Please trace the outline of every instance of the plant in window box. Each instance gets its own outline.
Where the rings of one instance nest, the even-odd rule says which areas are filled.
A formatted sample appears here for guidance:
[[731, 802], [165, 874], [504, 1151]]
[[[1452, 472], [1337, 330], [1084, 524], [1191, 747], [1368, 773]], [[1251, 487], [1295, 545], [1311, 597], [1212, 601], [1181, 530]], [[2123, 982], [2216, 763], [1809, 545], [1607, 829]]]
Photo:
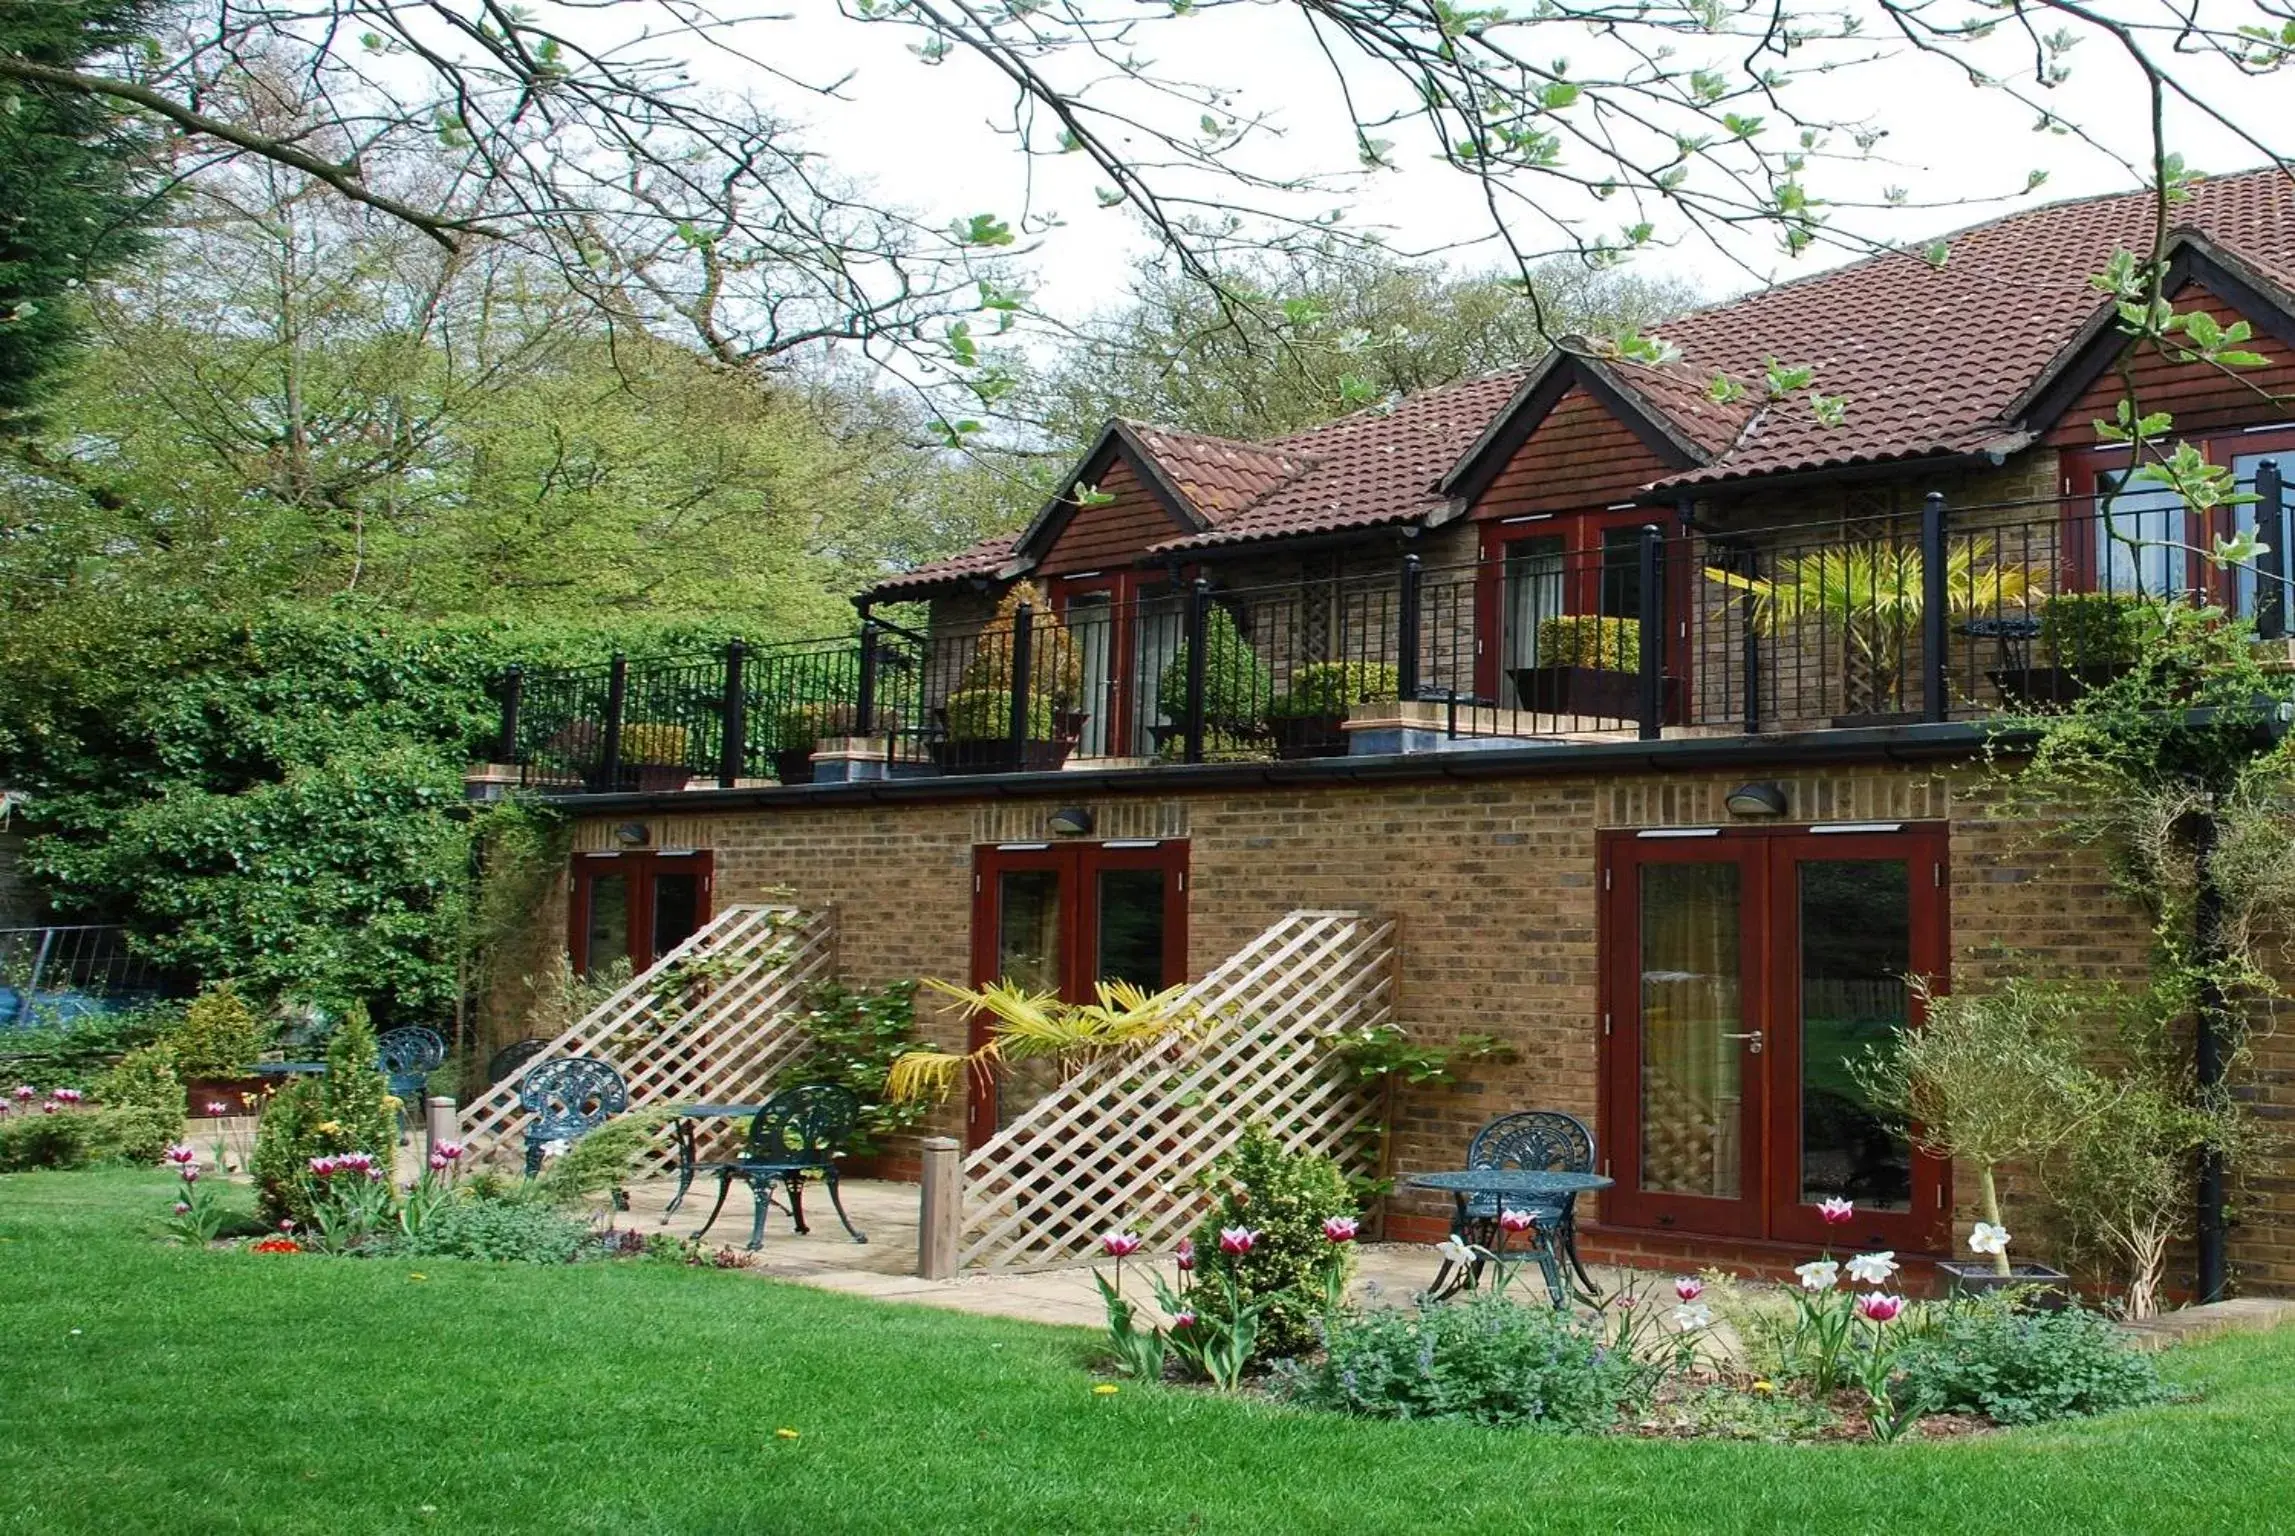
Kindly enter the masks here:
[[[1006, 593], [990, 626], [978, 638], [976, 651], [959, 679], [959, 686], [935, 712], [943, 728], [941, 738], [930, 745], [937, 766], [946, 773], [990, 773], [1058, 770], [1081, 737], [1083, 717], [1077, 706], [1081, 690], [1081, 665], [1073, 638], [1041, 591], [1025, 581]], [[1012, 742], [1013, 641], [1018, 609], [1024, 600], [1031, 606], [1027, 701], [1022, 742]]]
[[[1208, 761], [1248, 760], [1265, 756], [1265, 711], [1274, 693], [1272, 677], [1226, 608], [1212, 604], [1204, 615], [1205, 657], [1203, 672], [1204, 757]], [[1184, 757], [1191, 645], [1182, 642], [1164, 669], [1157, 688], [1157, 708], [1162, 721], [1153, 728], [1159, 756], [1168, 761]]]
[[[773, 743], [774, 777], [785, 785], [812, 783], [814, 775], [812, 757], [822, 740], [868, 734], [860, 722], [856, 705], [848, 703], [812, 702], [787, 707], [776, 716]], [[880, 711], [876, 728], [881, 731], [890, 728], [891, 714]]]
[[[1840, 646], [1840, 725], [1909, 717], [1907, 691], [1916, 684], [1911, 666], [1923, 625], [1926, 580], [1922, 554], [1916, 545], [1873, 542], [1834, 546], [1776, 558], [1774, 576], [1758, 577], [1716, 567], [1706, 568], [1707, 579], [1752, 598], [1751, 621], [1755, 634], [1791, 645], [1837, 640]], [[1957, 623], [2025, 612], [2034, 593], [2034, 573], [2024, 566], [2000, 562], [1991, 537], [1957, 538], [1948, 549], [1944, 577], [1948, 620]]]
[[635, 770], [638, 790], [645, 791], [682, 789], [692, 773], [686, 759], [689, 737], [687, 729], [681, 725], [653, 722], [631, 722], [624, 725], [621, 736], [621, 762]]
[[2057, 593], [2040, 604], [2037, 617], [2038, 664], [2021, 668], [2003, 667], [1988, 674], [2007, 705], [2044, 706], [2069, 703], [2090, 690], [2123, 678], [2166, 628], [2162, 602], [2126, 593]]
[[1294, 668], [1289, 689], [1269, 703], [1269, 724], [1276, 743], [1278, 758], [1292, 759], [1345, 754], [1348, 742], [1342, 728], [1352, 708], [1362, 703], [1394, 701], [1399, 697], [1399, 674], [1391, 664], [1356, 661], [1311, 663]]
[[[1612, 720], [1639, 718], [1641, 621], [1634, 618], [1596, 615], [1563, 615], [1542, 620], [1537, 629], [1538, 666], [1514, 670], [1512, 676], [1521, 708], [1534, 713]], [[1666, 719], [1677, 714], [1678, 678], [1664, 678], [1663, 713]]]

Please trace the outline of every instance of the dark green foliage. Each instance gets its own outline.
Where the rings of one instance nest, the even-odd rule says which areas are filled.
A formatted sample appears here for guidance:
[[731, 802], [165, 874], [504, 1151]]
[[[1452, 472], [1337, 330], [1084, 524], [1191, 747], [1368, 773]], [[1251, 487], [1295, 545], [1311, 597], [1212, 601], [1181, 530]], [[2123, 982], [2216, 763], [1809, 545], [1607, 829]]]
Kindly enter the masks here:
[[1906, 1378], [1897, 1399], [1923, 1402], [1927, 1411], [1980, 1413], [2002, 1424], [2027, 1424], [2112, 1411], [2160, 1401], [2169, 1395], [2151, 1356], [2133, 1350], [2109, 1319], [2077, 1307], [2057, 1312], [2023, 1311], [1998, 1301], [1954, 1306], [1931, 1331], [1906, 1348], [1898, 1363]]
[[[1244, 735], [1257, 728], [1273, 694], [1273, 679], [1224, 606], [1209, 604], [1205, 615], [1204, 716], [1207, 734]], [[1191, 657], [1191, 645], [1181, 644], [1158, 682], [1157, 701], [1162, 716], [1175, 726], [1184, 725], [1188, 715], [1187, 678]]]
[[[970, 688], [950, 694], [944, 706], [948, 736], [954, 740], [996, 740], [1009, 736], [1013, 698], [1008, 688]], [[1042, 694], [1030, 695], [1026, 735], [1032, 741], [1051, 741], [1057, 736], [1053, 701]]]
[[545, 1198], [520, 1192], [497, 1198], [472, 1195], [449, 1202], [430, 1214], [417, 1233], [392, 1240], [386, 1250], [395, 1255], [552, 1264], [575, 1262], [592, 1240], [588, 1223], [557, 1208]]
[[254, 1014], [229, 982], [219, 982], [203, 990], [184, 1010], [181, 1022], [168, 1032], [163, 1042], [178, 1072], [187, 1077], [229, 1078], [246, 1074], [257, 1059], [265, 1041]]
[[861, 1100], [861, 1118], [847, 1149], [857, 1156], [880, 1152], [883, 1138], [909, 1131], [931, 1111], [930, 1101], [920, 1098], [901, 1103], [886, 1102], [885, 1085], [893, 1061], [917, 1045], [915, 1026], [915, 980], [903, 980], [870, 992], [831, 982], [814, 988], [797, 1023], [814, 1045], [789, 1077], [794, 1084], [825, 1083], [847, 1087]]
[[2067, 592], [2052, 595], [2038, 608], [2040, 649], [2049, 666], [2084, 667], [2134, 663], [2163, 628], [2162, 602], [2124, 594]]
[[1476, 1423], [1594, 1433], [1611, 1427], [1622, 1405], [1640, 1396], [1645, 1374], [1624, 1351], [1607, 1349], [1598, 1326], [1579, 1321], [1570, 1311], [1541, 1304], [1519, 1305], [1502, 1297], [1476, 1295], [1452, 1302], [1348, 1314], [1331, 1330], [1326, 1354], [1309, 1366], [1290, 1366], [1281, 1375], [1283, 1394], [1301, 1405], [1375, 1418], [1472, 1420]]
[[1273, 699], [1267, 713], [1276, 719], [1344, 715], [1357, 703], [1395, 700], [1400, 690], [1397, 669], [1389, 664], [1360, 662], [1302, 664], [1293, 671], [1289, 690]]
[[665, 1145], [663, 1133], [674, 1116], [674, 1107], [663, 1105], [621, 1114], [572, 1142], [566, 1151], [550, 1159], [531, 1186], [537, 1194], [563, 1207], [575, 1207], [592, 1197], [620, 1189], [637, 1174], [640, 1157]]
[[384, 1157], [395, 1144], [398, 1120], [391, 1104], [388, 1080], [378, 1067], [379, 1046], [375, 1029], [363, 1004], [353, 1004], [327, 1044], [327, 1071], [321, 1080], [322, 1120], [339, 1124], [351, 1143], [345, 1150], [368, 1151]]
[[145, 1045], [128, 1052], [112, 1070], [99, 1079], [94, 1096], [105, 1107], [128, 1107], [152, 1111], [171, 1117], [178, 1132], [186, 1111], [185, 1089], [168, 1048], [160, 1045]]
[[[1269, 1303], [1260, 1320], [1256, 1353], [1264, 1359], [1301, 1354], [1317, 1346], [1317, 1320], [1325, 1304], [1325, 1276], [1335, 1253], [1321, 1226], [1330, 1217], [1355, 1215], [1359, 1204], [1338, 1164], [1321, 1154], [1288, 1151], [1269, 1129], [1256, 1124], [1248, 1126], [1236, 1146], [1216, 1162], [1206, 1180], [1212, 1199], [1210, 1209], [1193, 1234], [1200, 1273], [1233, 1275], [1244, 1301], [1264, 1299]], [[1250, 1253], [1239, 1258], [1220, 1253], [1220, 1231], [1241, 1225], [1258, 1234]], [[1336, 1256], [1351, 1266], [1352, 1253], [1342, 1246]]]
[[1591, 615], [1570, 615], [1546, 619], [1537, 626], [1538, 655], [1542, 666], [1574, 667], [1627, 672], [1637, 671], [1640, 665], [1640, 623], [1637, 619]]
[[[114, 266], [142, 246], [135, 227], [148, 205], [135, 186], [149, 142], [109, 101], [78, 92], [0, 80], [0, 431], [43, 396], [78, 347], [81, 328], [75, 289]], [[137, 40], [152, 8], [138, 0], [18, 0], [0, 7], [0, 53], [70, 71]]]
[[307, 1227], [312, 1221], [312, 1193], [307, 1163], [314, 1157], [360, 1151], [388, 1160], [396, 1147], [396, 1118], [388, 1106], [387, 1082], [376, 1067], [376, 1037], [363, 1009], [353, 1009], [329, 1040], [327, 1073], [321, 1078], [294, 1078], [268, 1100], [262, 1112], [251, 1169], [266, 1224], [290, 1218]]
[[44, 1168], [69, 1169], [104, 1162], [156, 1164], [167, 1145], [179, 1134], [183, 1121], [180, 1095], [172, 1113], [147, 1107], [98, 1105], [50, 1114], [13, 1112], [0, 1120], [0, 1173]]
[[43, 1089], [61, 1086], [90, 1090], [127, 1051], [153, 1043], [180, 1020], [181, 1006], [168, 1002], [112, 1013], [83, 1015], [64, 1025], [12, 1030], [0, 1036], [11, 1059], [7, 1066], [5, 1087], [27, 1082]]

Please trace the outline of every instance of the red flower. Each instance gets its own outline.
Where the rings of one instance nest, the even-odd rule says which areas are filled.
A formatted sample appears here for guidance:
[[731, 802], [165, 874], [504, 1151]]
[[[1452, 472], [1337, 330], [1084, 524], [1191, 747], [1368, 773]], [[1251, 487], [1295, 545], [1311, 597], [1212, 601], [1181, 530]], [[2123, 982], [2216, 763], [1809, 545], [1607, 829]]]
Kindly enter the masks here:
[[1326, 1241], [1334, 1245], [1343, 1244], [1355, 1240], [1359, 1231], [1359, 1222], [1355, 1217], [1335, 1216], [1326, 1219], [1322, 1224], [1322, 1231]]
[[1703, 1281], [1690, 1277], [1681, 1277], [1674, 1282], [1674, 1289], [1679, 1300], [1685, 1304], [1696, 1301], [1702, 1294], [1705, 1288]]
[[256, 1253], [271, 1254], [298, 1253], [303, 1251], [300, 1244], [287, 1237], [266, 1238], [252, 1245], [250, 1251]]
[[1231, 1256], [1243, 1256], [1251, 1253], [1259, 1234], [1248, 1227], [1237, 1226], [1220, 1230], [1219, 1240], [1222, 1253]]

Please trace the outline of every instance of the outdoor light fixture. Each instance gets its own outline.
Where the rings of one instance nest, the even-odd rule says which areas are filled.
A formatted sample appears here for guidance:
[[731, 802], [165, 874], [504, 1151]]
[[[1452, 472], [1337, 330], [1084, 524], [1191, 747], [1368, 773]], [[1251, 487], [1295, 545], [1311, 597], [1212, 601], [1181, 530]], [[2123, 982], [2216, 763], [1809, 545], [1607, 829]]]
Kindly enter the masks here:
[[1094, 828], [1094, 815], [1090, 809], [1082, 807], [1068, 807], [1055, 812], [1049, 820], [1049, 829], [1056, 834], [1066, 836], [1077, 836], [1089, 834]]
[[614, 837], [617, 842], [629, 846], [643, 846], [650, 842], [650, 829], [645, 823], [632, 821], [620, 824], [615, 828]]
[[1733, 816], [1778, 816], [1784, 814], [1789, 806], [1784, 790], [1774, 783], [1755, 783], [1743, 785], [1731, 791], [1725, 798], [1725, 806]]

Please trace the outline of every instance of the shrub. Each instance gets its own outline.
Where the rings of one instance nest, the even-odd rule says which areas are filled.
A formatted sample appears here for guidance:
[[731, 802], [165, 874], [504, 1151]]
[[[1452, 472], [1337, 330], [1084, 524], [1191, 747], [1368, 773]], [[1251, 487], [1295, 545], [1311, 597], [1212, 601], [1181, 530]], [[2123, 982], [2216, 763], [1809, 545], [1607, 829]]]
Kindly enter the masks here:
[[242, 1076], [250, 1070], [266, 1042], [255, 1015], [230, 982], [221, 982], [208, 987], [185, 1008], [181, 1022], [163, 1040], [180, 1076], [190, 1078]]
[[379, 1044], [364, 1004], [353, 1003], [328, 1043], [322, 1093], [328, 1120], [339, 1123], [355, 1143], [350, 1150], [364, 1150], [382, 1154], [395, 1144], [398, 1126], [397, 1107], [389, 1091], [388, 1080], [379, 1067]]
[[396, 1238], [387, 1246], [390, 1253], [412, 1257], [434, 1257], [549, 1264], [574, 1262], [591, 1242], [589, 1224], [558, 1209], [541, 1196], [515, 1192], [503, 1197], [473, 1193], [445, 1204], [430, 1213], [416, 1232]]
[[66, 1022], [13, 1030], [6, 1033], [10, 1081], [27, 1081], [92, 1091], [111, 1065], [126, 1052], [162, 1039], [181, 1024], [182, 1005], [169, 1002], [149, 1004], [117, 1012], [82, 1014]]
[[[840, 738], [869, 734], [861, 725], [856, 704], [817, 701], [799, 704], [781, 710], [775, 717], [773, 743], [777, 751], [811, 750], [822, 738]], [[895, 729], [898, 720], [887, 711], [879, 711], [878, 730]]]
[[621, 758], [625, 763], [674, 766], [685, 763], [689, 733], [685, 727], [669, 723], [647, 722], [632, 722], [624, 725], [621, 737]]
[[[1245, 736], [1258, 729], [1262, 711], [1273, 695], [1273, 679], [1226, 609], [1213, 603], [1206, 611], [1203, 701], [1207, 741], [1214, 734]], [[1162, 717], [1174, 726], [1184, 726], [1188, 714], [1187, 681], [1192, 646], [1182, 643], [1173, 655], [1158, 683], [1157, 704]]]
[[623, 1187], [638, 1165], [638, 1160], [656, 1145], [664, 1128], [675, 1118], [674, 1106], [659, 1106], [622, 1114], [573, 1141], [565, 1151], [551, 1158], [534, 1182], [536, 1192], [560, 1206], [575, 1206], [595, 1195], [608, 1194]]
[[847, 1150], [861, 1156], [881, 1150], [881, 1138], [910, 1130], [931, 1111], [928, 1100], [890, 1101], [885, 1087], [892, 1064], [916, 1045], [915, 1000], [917, 981], [898, 981], [872, 992], [829, 982], [812, 988], [797, 1022], [813, 1045], [791, 1074], [792, 1083], [828, 1083], [846, 1087], [859, 1097], [863, 1111]]
[[1331, 1328], [1325, 1355], [1310, 1365], [1289, 1364], [1280, 1372], [1281, 1393], [1297, 1404], [1375, 1418], [1462, 1419], [1493, 1426], [1523, 1425], [1571, 1432], [1598, 1433], [1614, 1424], [1620, 1405], [1640, 1397], [1646, 1375], [1623, 1350], [1607, 1349], [1600, 1329], [1562, 1309], [1540, 1304], [1518, 1305], [1500, 1296], [1482, 1294], [1455, 1301], [1346, 1316]]
[[2069, 668], [2131, 664], [2141, 658], [2147, 645], [2161, 635], [2164, 625], [2159, 602], [2125, 594], [2103, 593], [2058, 593], [2039, 605], [2039, 647], [2049, 665]]
[[[1206, 1180], [1212, 1195], [1211, 1207], [1192, 1238], [1200, 1269], [1232, 1277], [1241, 1302], [1266, 1301], [1259, 1325], [1256, 1351], [1265, 1358], [1299, 1354], [1315, 1347], [1333, 1249], [1322, 1228], [1328, 1218], [1355, 1214], [1359, 1204], [1338, 1164], [1322, 1154], [1288, 1151], [1270, 1131], [1256, 1124], [1247, 1127], [1237, 1145], [1214, 1164]], [[1239, 1257], [1221, 1252], [1221, 1232], [1243, 1226], [1256, 1234], [1250, 1252]], [[1342, 1251], [1340, 1285], [1353, 1256]]]
[[0, 1119], [0, 1173], [38, 1169], [72, 1169], [105, 1162], [155, 1164], [183, 1126], [180, 1099], [172, 1116], [141, 1106], [83, 1106], [50, 1113], [11, 1113]]
[[1356, 703], [1395, 700], [1399, 697], [1399, 674], [1394, 666], [1382, 663], [1356, 662], [1309, 663], [1293, 669], [1290, 690], [1274, 698], [1267, 710], [1274, 719], [1345, 715]]
[[2087, 1310], [2019, 1311], [2005, 1299], [1951, 1307], [1928, 1334], [1909, 1345], [1897, 1360], [1905, 1379], [1899, 1400], [1920, 1402], [1925, 1411], [1978, 1412], [2002, 1424], [2027, 1424], [2104, 1412], [2161, 1401], [2169, 1395], [2150, 1356], [2132, 1350], [2109, 1321]]
[[[979, 687], [966, 689], [950, 694], [942, 708], [950, 740], [1003, 740], [1010, 732], [1013, 696], [1008, 688]], [[1053, 701], [1039, 693], [1029, 699], [1027, 733], [1029, 740], [1049, 741], [1057, 738]]]
[[1074, 709], [1082, 690], [1080, 652], [1058, 612], [1042, 590], [1029, 582], [1018, 582], [1004, 594], [976, 652], [960, 677], [960, 691], [1011, 690], [1013, 669], [1010, 641], [1019, 606], [1024, 601], [1031, 605], [1030, 692], [1054, 710]]
[[263, 1109], [251, 1166], [264, 1219], [269, 1225], [290, 1218], [307, 1227], [313, 1222], [313, 1201], [307, 1165], [315, 1157], [365, 1151], [387, 1159], [395, 1145], [397, 1129], [384, 1078], [376, 1067], [376, 1037], [363, 1007], [352, 1007], [328, 1044], [326, 1076], [293, 1080], [271, 1096]]
[[130, 1051], [96, 1084], [95, 1095], [106, 1106], [138, 1108], [172, 1117], [178, 1132], [186, 1110], [185, 1091], [169, 1050], [159, 1045], [146, 1045]]
[[1537, 652], [1541, 666], [1590, 668], [1597, 670], [1631, 672], [1640, 670], [1640, 621], [1633, 618], [1590, 615], [1566, 615], [1541, 620], [1537, 630]]

